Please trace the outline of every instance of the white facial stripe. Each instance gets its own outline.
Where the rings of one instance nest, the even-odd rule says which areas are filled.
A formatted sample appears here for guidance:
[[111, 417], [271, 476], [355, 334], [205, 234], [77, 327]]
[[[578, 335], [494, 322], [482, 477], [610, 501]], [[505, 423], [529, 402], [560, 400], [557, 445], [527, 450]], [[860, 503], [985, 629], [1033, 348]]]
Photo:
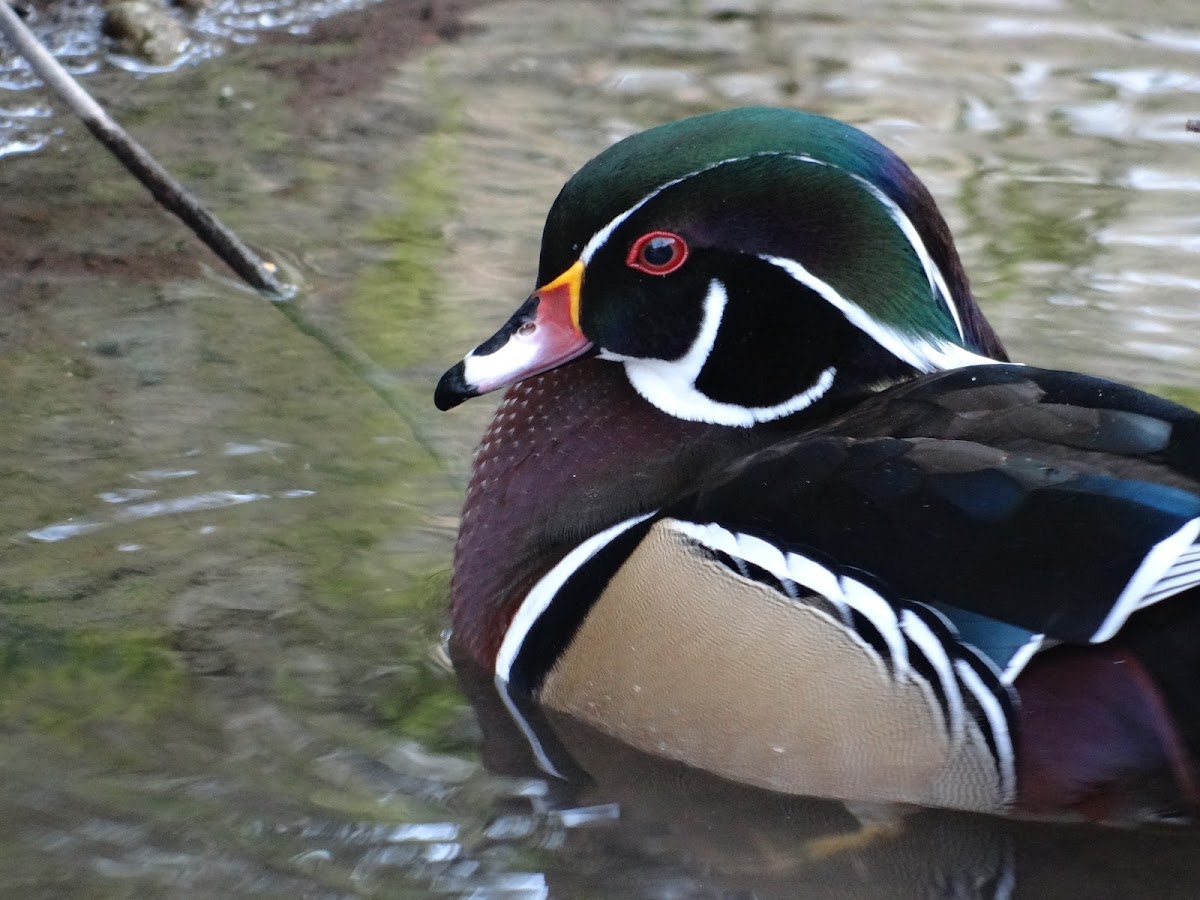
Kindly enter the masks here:
[[587, 266], [597, 250], [603, 245], [617, 228], [640, 208], [664, 190], [685, 179], [677, 179], [661, 186], [648, 194], [631, 207], [620, 214], [592, 236], [585, 246], [579, 258], [582, 263]]
[[921, 262], [932, 292], [940, 299], [953, 321], [960, 339], [966, 339], [958, 310], [943, 274], [932, 258], [911, 220], [890, 197], [869, 179], [826, 161], [802, 154], [780, 153], [780, 155], [794, 160], [833, 168], [851, 177], [872, 195], [885, 209], [889, 216], [901, 231]]
[[529, 632], [550, 605], [559, 591], [571, 576], [605, 546], [629, 529], [652, 516], [653, 512], [628, 519], [599, 532], [576, 547], [535, 584], [522, 602], [507, 629], [495, 662], [495, 675], [498, 680], [508, 682], [513, 664]]
[[744, 427], [790, 415], [812, 405], [832, 387], [836, 373], [834, 366], [825, 369], [814, 384], [804, 391], [779, 404], [763, 407], [747, 407], [713, 400], [698, 390], [694, 385], [711, 353], [719, 331], [728, 298], [724, 285], [714, 278], [703, 302], [704, 313], [698, 335], [684, 356], [675, 360], [641, 359], [601, 350], [600, 358], [623, 362], [630, 383], [643, 398], [668, 414], [681, 419]]
[[861, 307], [845, 298], [831, 285], [818, 277], [796, 261], [788, 258], [762, 255], [761, 259], [782, 269], [797, 281], [813, 290], [843, 314], [850, 323], [865, 333], [890, 353], [922, 372], [933, 372], [973, 365], [991, 364], [997, 361], [977, 354], [948, 341], [907, 335], [887, 325], [869, 314]]
[[[642, 380], [650, 386], [650, 391], [661, 397], [663, 391], [672, 392], [682, 395], [695, 390], [694, 383], [698, 377], [714, 346], [728, 300], [728, 296], [723, 284], [714, 278], [703, 301], [703, 316], [697, 336], [685, 354], [676, 360], [643, 359], [625, 356], [607, 351], [600, 352], [603, 358], [625, 362], [630, 379], [638, 390], [643, 392], [634, 379], [633, 368], [636, 367]], [[656, 401], [643, 393], [652, 402]]]
[[590, 238], [579, 257], [586, 266], [597, 251], [620, 225], [653, 198], [669, 188], [698, 175], [728, 164], [740, 162], [759, 157], [778, 156], [806, 163], [825, 166], [843, 172], [864, 187], [886, 210], [889, 216], [901, 231], [918, 257], [926, 274], [932, 292], [940, 299], [953, 321], [960, 338], [965, 340], [965, 333], [958, 310], [943, 274], [932, 258], [911, 220], [890, 197], [869, 179], [826, 161], [803, 154], [778, 151], [768, 151], [721, 160], [660, 185], [628, 209], [618, 215]]
[[600, 247], [604, 245], [608, 239], [617, 228], [638, 210], [656, 196], [671, 187], [700, 174], [730, 163], [743, 160], [750, 157], [736, 157], [718, 161], [665, 183], [656, 188], [613, 219], [590, 238], [580, 255], [580, 260], [586, 266]]
[[938, 295], [953, 320], [960, 339], [965, 340], [965, 334], [957, 308], [940, 268], [936, 265], [910, 219], [891, 198], [876, 185], [867, 179], [848, 171], [847, 174], [863, 185], [884, 207], [909, 242], [921, 262], [930, 284], [931, 291]]

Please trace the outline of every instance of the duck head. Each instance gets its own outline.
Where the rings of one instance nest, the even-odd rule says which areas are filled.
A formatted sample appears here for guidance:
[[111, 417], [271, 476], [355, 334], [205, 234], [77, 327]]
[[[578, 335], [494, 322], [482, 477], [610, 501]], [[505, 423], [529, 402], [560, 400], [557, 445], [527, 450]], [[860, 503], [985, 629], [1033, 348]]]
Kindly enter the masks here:
[[633, 135], [598, 155], [568, 181], [551, 207], [543, 235], [537, 289], [500, 330], [444, 375], [434, 397], [441, 410], [589, 354], [621, 364], [633, 388], [648, 402], [677, 419], [747, 427], [884, 387], [918, 374], [1007, 357], [972, 298], [948, 229], [928, 192], [904, 162], [872, 137], [841, 122], [800, 111], [751, 107], [693, 117]]

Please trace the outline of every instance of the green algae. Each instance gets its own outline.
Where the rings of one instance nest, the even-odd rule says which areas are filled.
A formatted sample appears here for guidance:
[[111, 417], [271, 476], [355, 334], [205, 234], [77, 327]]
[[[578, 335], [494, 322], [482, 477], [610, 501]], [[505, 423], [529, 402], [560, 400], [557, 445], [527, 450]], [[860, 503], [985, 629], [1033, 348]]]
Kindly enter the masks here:
[[187, 694], [186, 675], [176, 656], [165, 646], [160, 637], [151, 634], [89, 630], [69, 631], [22, 628], [7, 624], [0, 645], [0, 719], [9, 727], [27, 727], [55, 737], [64, 745], [82, 751], [94, 740], [96, 726], [116, 723], [142, 730], [153, 729], [180, 707]]
[[364, 271], [356, 281], [349, 318], [352, 337], [367, 353], [385, 365], [397, 368], [428, 360], [442, 350], [437, 336], [445, 331], [439, 299], [448, 244], [444, 229], [457, 201], [456, 145], [461, 133], [459, 102], [444, 101], [437, 127], [424, 140], [420, 153], [399, 177], [392, 191], [402, 206], [397, 213], [377, 219], [366, 228], [364, 238], [386, 249], [387, 257]]

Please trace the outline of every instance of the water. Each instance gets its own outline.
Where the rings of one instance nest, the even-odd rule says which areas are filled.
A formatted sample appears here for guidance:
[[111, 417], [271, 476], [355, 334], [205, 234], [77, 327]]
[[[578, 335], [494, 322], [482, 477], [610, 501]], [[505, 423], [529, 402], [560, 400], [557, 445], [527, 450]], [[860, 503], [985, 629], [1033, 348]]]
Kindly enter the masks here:
[[[0, 159], [0, 366], [5, 498], [0, 507], [0, 729], [0, 892], [62, 896], [457, 896], [490, 897], [1191, 896], [1200, 864], [1195, 830], [1134, 831], [1046, 825], [778, 799], [646, 759], [564, 724], [543, 750], [571, 780], [546, 779], [495, 698], [469, 680], [482, 731], [439, 649], [449, 557], [469, 454], [489, 415], [488, 400], [439, 416], [428, 401], [438, 374], [502, 321], [531, 288], [542, 216], [563, 180], [598, 149], [633, 130], [687, 113], [747, 102], [790, 103], [852, 121], [896, 148], [931, 186], [954, 228], [976, 291], [1016, 359], [1104, 374], [1200, 403], [1200, 174], [1200, 139], [1182, 126], [1200, 111], [1200, 23], [1186, 0], [1134, 13], [1118, 2], [861, 3], [629, 0], [625, 3], [501, 2], [476, 10], [464, 35], [347, 81], [341, 95], [326, 91], [357, 45], [337, 43], [375, 30], [380, 20], [352, 19], [327, 43], [281, 44], [144, 79], [106, 70], [88, 82], [140, 139], [251, 242], [277, 257], [302, 284], [305, 313], [352, 338], [392, 370], [440, 461], [423, 448], [411, 429], [265, 302], [241, 290], [81, 133], [63, 120], [40, 152]], [[2, 103], [41, 123], [46, 99], [24, 90]]]

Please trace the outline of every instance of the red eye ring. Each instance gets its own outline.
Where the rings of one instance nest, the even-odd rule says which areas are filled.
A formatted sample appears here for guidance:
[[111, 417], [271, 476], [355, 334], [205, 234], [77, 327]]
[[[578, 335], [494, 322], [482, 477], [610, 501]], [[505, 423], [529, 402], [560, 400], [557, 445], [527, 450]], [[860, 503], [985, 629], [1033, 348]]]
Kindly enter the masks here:
[[627, 256], [626, 262], [628, 266], [651, 275], [662, 276], [672, 273], [682, 266], [689, 254], [689, 249], [685, 240], [675, 233], [664, 231], [654, 231], [643, 235], [634, 242]]

